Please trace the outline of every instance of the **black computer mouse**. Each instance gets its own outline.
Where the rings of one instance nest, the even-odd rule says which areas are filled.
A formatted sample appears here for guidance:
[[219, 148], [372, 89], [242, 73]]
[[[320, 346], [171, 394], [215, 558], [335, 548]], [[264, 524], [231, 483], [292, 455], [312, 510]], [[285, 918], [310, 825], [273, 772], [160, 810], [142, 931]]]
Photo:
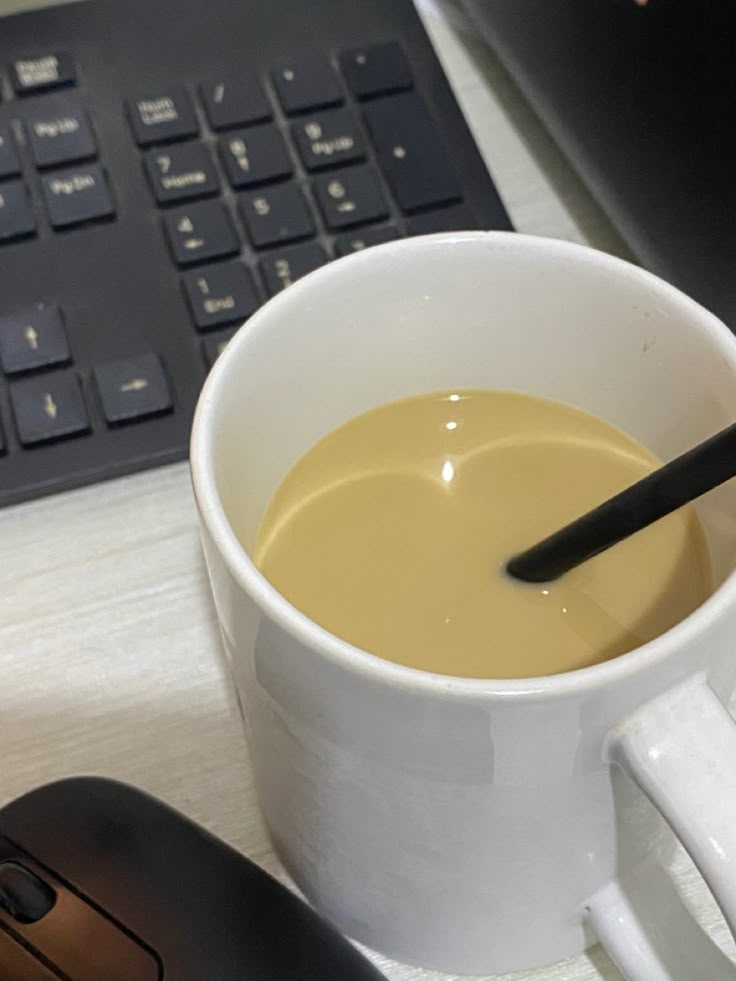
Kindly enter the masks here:
[[5, 981], [386, 981], [382, 974], [350, 943], [300, 899], [243, 856], [171, 808], [139, 790], [111, 780], [85, 777], [63, 780], [28, 793], [0, 810], [0, 980]]

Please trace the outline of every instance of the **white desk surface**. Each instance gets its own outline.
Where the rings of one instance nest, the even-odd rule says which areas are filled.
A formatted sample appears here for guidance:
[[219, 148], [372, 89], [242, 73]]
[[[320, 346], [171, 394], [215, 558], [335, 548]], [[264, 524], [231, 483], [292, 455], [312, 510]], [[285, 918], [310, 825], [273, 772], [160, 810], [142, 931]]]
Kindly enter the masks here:
[[[219, 660], [219, 640], [200, 548], [187, 466], [181, 464], [0, 511], [0, 804], [40, 784], [67, 775], [90, 773], [110, 776], [133, 783], [171, 803], [283, 879], [260, 820], [235, 701]], [[440, 7], [438, 0], [417, 0], [420, 9], [474, 133], [519, 230], [587, 242], [626, 255], [626, 250], [495, 60], [452, 7]], [[612, 981], [621, 977], [599, 947], [576, 960], [524, 975], [530, 981]], [[681, 853], [674, 868], [686, 899], [719, 942], [730, 944], [726, 929], [696, 873]], [[440, 981], [444, 976], [376, 959], [391, 981]], [[43, 0], [0, 0], [0, 14], [43, 4]]]

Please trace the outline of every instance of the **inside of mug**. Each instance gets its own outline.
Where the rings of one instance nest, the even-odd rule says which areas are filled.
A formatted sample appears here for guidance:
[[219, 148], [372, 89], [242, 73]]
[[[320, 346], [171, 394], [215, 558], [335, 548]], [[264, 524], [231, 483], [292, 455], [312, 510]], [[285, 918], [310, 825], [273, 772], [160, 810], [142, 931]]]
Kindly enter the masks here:
[[[592, 252], [519, 236], [460, 235], [454, 238], [416, 240], [370, 250], [321, 270], [268, 304], [241, 332], [224, 359], [214, 395], [218, 404], [212, 438], [216, 484], [226, 515], [246, 550], [252, 547], [267, 504], [287, 470], [320, 438], [355, 415], [397, 398], [453, 388], [510, 389], [564, 401], [619, 426], [667, 461], [736, 419], [736, 344], [709, 314], [651, 277]], [[706, 531], [718, 584], [736, 566], [736, 480], [702, 497], [696, 506]]]

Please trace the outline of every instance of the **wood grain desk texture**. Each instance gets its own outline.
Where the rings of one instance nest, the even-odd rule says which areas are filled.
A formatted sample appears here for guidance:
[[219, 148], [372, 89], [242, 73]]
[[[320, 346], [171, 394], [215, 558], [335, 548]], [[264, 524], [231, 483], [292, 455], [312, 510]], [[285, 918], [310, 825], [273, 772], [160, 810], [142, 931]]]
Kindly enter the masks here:
[[[0, 511], [0, 803], [44, 782], [79, 773], [103, 774], [133, 783], [173, 804], [283, 879], [260, 820], [235, 701], [219, 660], [219, 640], [198, 540], [197, 524], [186, 465], [182, 464]], [[418, 5], [475, 135], [519, 230], [585, 242], [625, 255], [626, 250], [493, 57], [469, 29], [456, 7], [420, 0]], [[613, 981], [620, 976], [599, 947], [578, 959], [524, 975], [530, 981]], [[725, 926], [694, 869], [680, 852], [674, 869], [686, 900], [719, 943], [731, 945]], [[391, 981], [452, 981], [444, 976], [376, 959]], [[0, 14], [43, 4], [38, 0], [0, 0]]]

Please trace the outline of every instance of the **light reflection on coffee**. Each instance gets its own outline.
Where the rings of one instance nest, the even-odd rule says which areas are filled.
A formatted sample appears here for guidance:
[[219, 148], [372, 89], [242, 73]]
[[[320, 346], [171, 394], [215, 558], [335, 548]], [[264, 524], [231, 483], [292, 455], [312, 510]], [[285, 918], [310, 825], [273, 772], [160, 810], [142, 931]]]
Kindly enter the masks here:
[[463, 390], [419, 396], [387, 404], [347, 422], [311, 448], [287, 475], [270, 503], [260, 529], [254, 558], [261, 571], [293, 605], [336, 635], [387, 660], [437, 673], [479, 678], [531, 677], [567, 671], [613, 658], [666, 631], [695, 609], [714, 589], [703, 528], [691, 506], [678, 511], [553, 582], [539, 587], [516, 583], [502, 573], [505, 560], [653, 470], [661, 462], [634, 439], [600, 419], [563, 404], [514, 392]]

